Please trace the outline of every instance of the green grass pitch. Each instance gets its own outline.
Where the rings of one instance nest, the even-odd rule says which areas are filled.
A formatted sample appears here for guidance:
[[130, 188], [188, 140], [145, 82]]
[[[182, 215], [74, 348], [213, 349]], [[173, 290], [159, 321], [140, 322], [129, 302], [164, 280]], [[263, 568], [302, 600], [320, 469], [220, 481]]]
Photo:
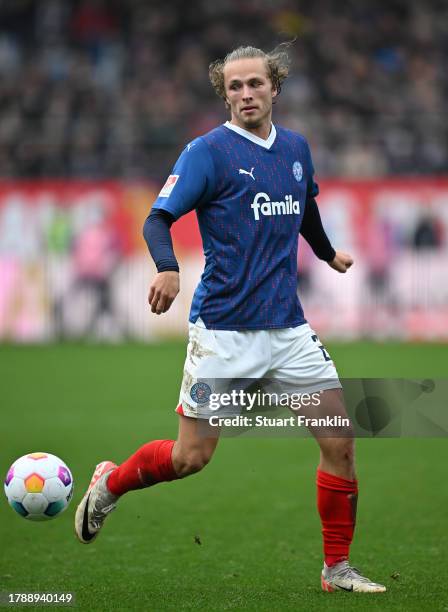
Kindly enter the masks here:
[[[45, 450], [61, 456], [70, 466], [75, 478], [75, 496], [69, 509], [55, 521], [37, 524], [24, 521], [9, 508], [4, 498], [0, 505], [0, 591], [75, 591], [77, 608], [85, 610], [202, 610], [210, 612], [221, 610], [448, 610], [448, 592], [446, 574], [448, 542], [447, 439], [392, 439], [358, 440], [357, 459], [360, 493], [357, 530], [351, 560], [372, 578], [388, 585], [386, 595], [328, 594], [320, 591], [321, 547], [320, 527], [315, 505], [315, 469], [318, 451], [313, 440], [285, 438], [223, 438], [210, 465], [203, 472], [182, 481], [162, 485], [125, 496], [96, 543], [85, 547], [75, 540], [72, 523], [75, 509], [96, 462], [105, 459], [121, 461], [147, 440], [175, 437], [178, 420], [174, 413], [185, 350], [184, 344], [173, 342], [159, 345], [0, 347], [1, 434], [0, 469], [5, 473], [13, 459], [27, 452]], [[342, 376], [448, 377], [447, 345], [354, 344], [328, 346]]]

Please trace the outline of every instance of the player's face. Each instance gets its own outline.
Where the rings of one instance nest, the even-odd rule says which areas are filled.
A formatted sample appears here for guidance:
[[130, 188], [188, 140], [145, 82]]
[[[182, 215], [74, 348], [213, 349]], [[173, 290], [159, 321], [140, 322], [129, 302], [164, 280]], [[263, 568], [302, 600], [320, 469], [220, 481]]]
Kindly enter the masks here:
[[231, 115], [231, 122], [244, 129], [256, 132], [260, 136], [265, 138], [269, 135], [272, 111], [272, 101], [277, 93], [273, 88], [267, 70], [266, 61], [262, 58], [249, 58], [232, 61], [224, 66], [224, 82], [227, 101], [230, 107]]

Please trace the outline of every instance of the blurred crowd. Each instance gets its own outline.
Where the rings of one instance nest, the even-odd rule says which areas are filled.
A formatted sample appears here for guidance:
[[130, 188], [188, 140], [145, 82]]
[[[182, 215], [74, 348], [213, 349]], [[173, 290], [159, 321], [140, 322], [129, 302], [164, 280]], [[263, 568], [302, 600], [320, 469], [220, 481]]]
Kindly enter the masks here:
[[214, 93], [208, 80], [208, 64], [240, 44], [252, 44], [268, 50], [280, 42], [298, 37], [292, 48], [292, 75], [285, 84], [275, 111], [275, 121], [302, 132], [311, 142], [318, 176], [365, 177], [446, 173], [448, 166], [448, 124], [445, 118], [448, 95], [448, 4], [443, 0], [344, 0], [316, 0], [307, 3], [299, 0], [200, 0], [191, 2], [151, 0], [1, 0], [0, 5], [0, 178], [76, 177], [81, 178], [150, 178], [162, 181], [184, 143], [227, 119], [223, 103]]

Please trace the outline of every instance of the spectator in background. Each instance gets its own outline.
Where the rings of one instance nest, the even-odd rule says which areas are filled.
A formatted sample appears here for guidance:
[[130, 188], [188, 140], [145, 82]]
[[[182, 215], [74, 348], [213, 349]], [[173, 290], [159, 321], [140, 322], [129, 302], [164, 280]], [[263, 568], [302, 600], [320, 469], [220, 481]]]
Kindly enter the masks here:
[[125, 332], [122, 318], [116, 313], [112, 291], [113, 277], [120, 260], [119, 244], [112, 226], [108, 220], [100, 219], [86, 227], [79, 235], [74, 244], [73, 263], [74, 282], [72, 286], [55, 305], [55, 321], [58, 325], [58, 335], [65, 336], [65, 318], [70, 312], [76, 311], [77, 322], [71, 321], [70, 329], [78, 328], [78, 333], [82, 336], [91, 337], [122, 338]]
[[204, 75], [210, 59], [247, 40], [260, 47], [276, 38], [297, 36], [294, 81], [277, 114], [284, 125], [313, 136], [316, 162], [320, 175], [373, 177], [391, 174], [440, 174], [448, 169], [448, 125], [444, 117], [447, 100], [446, 41], [448, 37], [448, 6], [436, 0], [382, 3], [373, 0], [339, 3], [323, 0], [300, 6], [290, 0], [248, 2], [239, 0], [201, 0], [195, 3], [124, 0], [23, 1], [5, 0], [0, 4], [0, 145], [1, 175], [7, 177], [140, 177], [161, 180], [180, 145], [225, 119], [221, 107], [211, 94]]
[[427, 213], [419, 217], [412, 238], [412, 246], [417, 250], [432, 250], [440, 248], [443, 243], [443, 224], [434, 215]]

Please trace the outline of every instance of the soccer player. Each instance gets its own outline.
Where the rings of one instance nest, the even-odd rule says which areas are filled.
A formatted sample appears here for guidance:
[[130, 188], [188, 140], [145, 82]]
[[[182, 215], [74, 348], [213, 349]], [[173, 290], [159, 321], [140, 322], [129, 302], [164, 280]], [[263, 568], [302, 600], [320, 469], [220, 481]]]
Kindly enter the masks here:
[[[298, 233], [303, 234], [317, 256], [338, 272], [345, 273], [353, 263], [351, 256], [333, 249], [324, 231], [315, 199], [318, 194], [309, 147], [305, 137], [271, 123], [272, 106], [290, 69], [287, 49], [282, 45], [270, 53], [251, 47], [240, 47], [210, 66], [210, 80], [230, 111], [231, 120], [186, 145], [145, 221], [144, 235], [158, 271], [150, 287], [148, 299], [152, 312], [160, 315], [168, 310], [179, 291], [179, 269], [173, 250], [169, 226], [190, 210], [196, 210], [206, 258], [204, 273], [194, 295], [189, 322], [189, 341], [178, 408], [179, 428], [177, 440], [154, 440], [144, 445], [119, 466], [107, 460], [97, 466], [88, 489], [76, 512], [76, 534], [82, 543], [92, 543], [121, 496], [130, 491], [181, 478], [200, 471], [210, 461], [219, 439], [210, 423], [200, 392], [203, 378], [298, 380], [300, 392], [322, 391], [320, 409], [333, 416], [346, 416], [341, 387], [333, 362], [306, 321], [296, 292]], [[371, 581], [349, 564], [349, 550], [354, 531], [358, 488], [354, 468], [353, 436], [311, 429], [320, 447], [320, 460], [317, 472], [317, 504], [322, 524], [324, 559], [321, 584], [325, 591], [384, 592], [386, 587]]]

